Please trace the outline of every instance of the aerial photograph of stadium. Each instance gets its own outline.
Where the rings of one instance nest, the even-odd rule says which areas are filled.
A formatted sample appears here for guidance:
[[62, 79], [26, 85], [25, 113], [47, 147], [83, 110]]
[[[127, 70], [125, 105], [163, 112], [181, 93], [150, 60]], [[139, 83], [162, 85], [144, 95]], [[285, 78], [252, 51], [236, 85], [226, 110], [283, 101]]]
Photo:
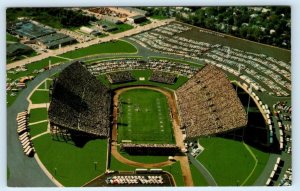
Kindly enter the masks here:
[[6, 9], [6, 84], [7, 132], [7, 186], [12, 187], [142, 187], [227, 186], [292, 186], [292, 132], [291, 79], [291, 6], [195, 6], [191, 7], [28, 7], [11, 7]]

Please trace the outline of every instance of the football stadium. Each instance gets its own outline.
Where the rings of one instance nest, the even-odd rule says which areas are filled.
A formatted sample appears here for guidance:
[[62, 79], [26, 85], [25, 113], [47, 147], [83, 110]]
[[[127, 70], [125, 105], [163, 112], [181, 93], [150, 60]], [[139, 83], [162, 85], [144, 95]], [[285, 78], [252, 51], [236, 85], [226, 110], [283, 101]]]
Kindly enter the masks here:
[[[292, 181], [288, 178], [291, 173], [291, 90], [290, 51], [245, 40], [172, 20], [150, 24], [140, 31], [117, 38], [103, 37], [103, 42], [99, 42], [98, 37], [88, 42], [93, 44], [78, 48], [79, 44], [69, 45], [73, 49], [69, 51], [60, 48], [49, 53], [50, 57], [30, 62], [25, 65], [7, 65], [7, 95], [8, 157], [7, 174], [8, 186], [110, 187], [130, 186], [134, 187], [147, 186], [257, 186], [288, 185]], [[56, 35], [55, 30], [38, 26], [39, 31], [49, 31]], [[253, 48], [248, 50], [243, 44]], [[31, 36], [32, 30], [25, 34]]]

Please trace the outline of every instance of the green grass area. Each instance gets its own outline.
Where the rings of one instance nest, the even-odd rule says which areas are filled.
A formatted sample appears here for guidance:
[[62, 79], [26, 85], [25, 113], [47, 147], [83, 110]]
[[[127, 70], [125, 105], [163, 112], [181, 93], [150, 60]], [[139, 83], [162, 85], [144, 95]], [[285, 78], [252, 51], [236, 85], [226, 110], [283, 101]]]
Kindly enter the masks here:
[[[31, 63], [26, 65], [27, 69], [27, 71], [17, 72], [13, 73], [7, 72], [7, 78], [11, 79], [11, 81], [13, 81], [21, 77], [30, 75], [35, 76], [38, 74], [34, 73], [35, 69], [36, 70], [44, 69], [43, 68], [48, 66], [49, 64], [49, 60], [51, 60], [51, 64], [55, 64], [61, 62], [66, 61], [68, 60], [56, 57], [50, 57], [39, 61]], [[7, 71], [13, 71], [13, 69], [11, 69]]]
[[95, 63], [99, 61], [107, 60], [118, 59], [122, 59], [137, 58], [142, 58], [142, 56], [116, 56], [112, 57], [107, 57], [92, 59], [85, 61], [84, 63], [87, 65]]
[[122, 93], [119, 98], [119, 105], [120, 113], [118, 117], [118, 142], [121, 142], [123, 140], [131, 140], [135, 143], [175, 143], [173, 133], [172, 124], [170, 118], [170, 113], [168, 104], [167, 99], [163, 94], [157, 91], [146, 89], [133, 89]]
[[6, 41], [15, 42], [19, 42], [19, 39], [16, 37], [8, 33], [6, 33]]
[[40, 123], [32, 125], [29, 126], [30, 130], [30, 134], [32, 138], [33, 137], [46, 131], [47, 131], [48, 122], [42, 122], [44, 123]]
[[191, 172], [194, 185], [195, 186], [208, 186], [208, 184], [204, 177], [203, 176], [196, 168], [193, 164], [189, 164], [190, 166], [190, 168]]
[[49, 89], [49, 88], [53, 81], [49, 79], [46, 79], [48, 80], [44, 80], [46, 81], [42, 83], [38, 88], [39, 89]]
[[31, 123], [39, 121], [48, 119], [48, 112], [46, 108], [39, 108], [35, 109], [31, 109], [30, 111], [29, 118], [29, 123]]
[[257, 149], [250, 146], [249, 147], [255, 156], [258, 161], [257, 165], [252, 175], [244, 185], [246, 186], [250, 186], [253, 185], [264, 169], [267, 164], [267, 163], [269, 159], [270, 154], [268, 153], [263, 152]]
[[[119, 84], [110, 85], [110, 84], [105, 74], [103, 75], [98, 76], [98, 78], [101, 82], [107, 86], [111, 86], [113, 89], [116, 88], [128, 86], [139, 85], [149, 85], [154, 86], [171, 89], [174, 90], [178, 89], [181, 86], [188, 80], [188, 78], [184, 76], [178, 76], [178, 77], [175, 84], [169, 85], [171, 84], [167, 84], [149, 81], [150, 76], [152, 75], [152, 71], [150, 70], [131, 70], [131, 74], [137, 79], [137, 81]], [[144, 81], [140, 81], [139, 79], [140, 77], [144, 77], [145, 79]]]
[[168, 160], [168, 156], [156, 156], [150, 155], [152, 156], [148, 155], [131, 155], [126, 152], [122, 151], [121, 152], [119, 148], [118, 149], [119, 153], [124, 157], [132, 161], [143, 163], [149, 164], [154, 163], [156, 163], [163, 162]]
[[172, 174], [175, 180], [176, 184], [176, 186], [185, 186], [184, 181], [182, 174], [180, 163], [179, 161], [178, 161], [173, 164], [168, 166], [163, 167], [161, 168], [165, 171], [167, 171]]
[[[17, 98], [20, 93], [21, 92], [13, 92], [9, 91], [6, 96], [6, 100], [7, 106], [8, 108], [11, 104], [12, 106], [12, 104]], [[13, 95], [15, 96], [12, 96]]]
[[249, 152], [245, 147], [242, 142], [235, 141], [227, 139], [216, 137], [209, 138], [199, 138], [200, 143], [205, 149], [197, 159], [205, 166], [212, 175], [216, 181], [218, 185], [223, 186], [234, 186], [242, 184], [244, 182], [255, 166], [255, 161]]
[[45, 103], [49, 103], [50, 99], [49, 101], [49, 91], [44, 91], [36, 90], [32, 95], [30, 98], [30, 100], [31, 100], [33, 104]]
[[137, 168], [138, 168], [140, 167], [136, 167], [132, 166], [122, 163], [115, 158], [115, 157], [111, 155], [110, 164], [110, 170], [121, 171], [133, 171]]
[[[7, 71], [7, 82], [11, 82], [17, 80], [22, 77], [25, 76], [35, 76], [39, 74], [34, 72], [37, 71], [44, 68], [44, 67], [48, 66], [49, 60], [51, 60], [51, 63], [54, 64], [61, 62], [66, 61], [65, 59], [54, 57], [50, 57], [36, 62], [31, 63], [26, 65], [27, 69], [27, 71], [16, 72], [12, 72], [15, 70], [11, 69]], [[9, 91], [7, 93], [6, 99], [7, 97], [7, 107], [8, 107], [13, 104], [14, 100], [15, 101], [19, 94], [19, 91], [15, 96], [11, 96], [9, 95], [13, 92]]]
[[125, 23], [121, 24], [116, 25], [117, 28], [118, 29], [113, 31], [110, 33], [114, 34], [126, 31], [135, 28], [133, 26]]
[[33, 140], [33, 143], [40, 159], [47, 169], [59, 182], [65, 186], [70, 187], [76, 187], [81, 186], [96, 177], [105, 172], [107, 149], [107, 139], [102, 139], [90, 140], [82, 147], [75, 146], [74, 142], [70, 141], [66, 142], [62, 140], [58, 141], [52, 139], [50, 134], [47, 134]]
[[[219, 44], [231, 47], [231, 48], [235, 48], [249, 52], [252, 52], [260, 54], [265, 54], [267, 55], [287, 62], [291, 60], [291, 52], [287, 50], [283, 49], [281, 49], [267, 45], [261, 44], [246, 40], [230, 36], [226, 36], [224, 37], [218, 36], [204, 32], [200, 32], [198, 27], [192, 27], [192, 29], [178, 34], [178, 36], [184, 37], [195, 40], [209, 43], [214, 44]], [[182, 24], [184, 23], [179, 23]]]
[[123, 41], [112, 41], [110, 42], [106, 42], [89, 46], [89, 47], [79, 49], [72, 51], [59, 55], [59, 56], [68, 58], [73, 59], [87, 56], [100, 54], [107, 53], [133, 53], [137, 52], [137, 50], [134, 46], [127, 42]]

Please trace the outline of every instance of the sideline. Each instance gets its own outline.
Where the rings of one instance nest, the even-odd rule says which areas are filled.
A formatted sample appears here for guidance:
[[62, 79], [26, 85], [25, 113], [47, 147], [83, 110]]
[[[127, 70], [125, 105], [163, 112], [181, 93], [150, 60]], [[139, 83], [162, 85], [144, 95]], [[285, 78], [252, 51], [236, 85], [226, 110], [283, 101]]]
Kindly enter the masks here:
[[39, 158], [36, 152], [34, 155], [34, 157], [40, 167], [48, 177], [56, 186], [60, 187], [64, 187], [59, 181], [55, 179], [53, 175], [48, 171]]
[[254, 172], [257, 166], [258, 162], [258, 161], [255, 155], [252, 151], [248, 146], [248, 145], [243, 142], [243, 144], [248, 151], [251, 155], [255, 161], [255, 163], [254, 167], [251, 172], [248, 176], [240, 186], [243, 186], [248, 180], [252, 175]]
[[50, 132], [46, 131], [44, 132], [39, 134], [31, 138], [31, 140], [33, 140], [39, 137], [49, 133]]
[[28, 124], [30, 127], [30, 125], [34, 125], [45, 122], [48, 122], [48, 120], [40, 120], [42, 121], [33, 122]]

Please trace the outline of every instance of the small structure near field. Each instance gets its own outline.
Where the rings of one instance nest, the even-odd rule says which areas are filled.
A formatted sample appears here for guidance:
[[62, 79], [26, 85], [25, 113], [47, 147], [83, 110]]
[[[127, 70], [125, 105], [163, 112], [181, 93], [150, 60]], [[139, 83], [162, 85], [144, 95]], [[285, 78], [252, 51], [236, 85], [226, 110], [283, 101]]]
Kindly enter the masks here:
[[135, 24], [136, 24], [146, 21], [146, 17], [143, 15], [135, 15], [137, 16], [128, 17], [127, 19], [130, 23]]

